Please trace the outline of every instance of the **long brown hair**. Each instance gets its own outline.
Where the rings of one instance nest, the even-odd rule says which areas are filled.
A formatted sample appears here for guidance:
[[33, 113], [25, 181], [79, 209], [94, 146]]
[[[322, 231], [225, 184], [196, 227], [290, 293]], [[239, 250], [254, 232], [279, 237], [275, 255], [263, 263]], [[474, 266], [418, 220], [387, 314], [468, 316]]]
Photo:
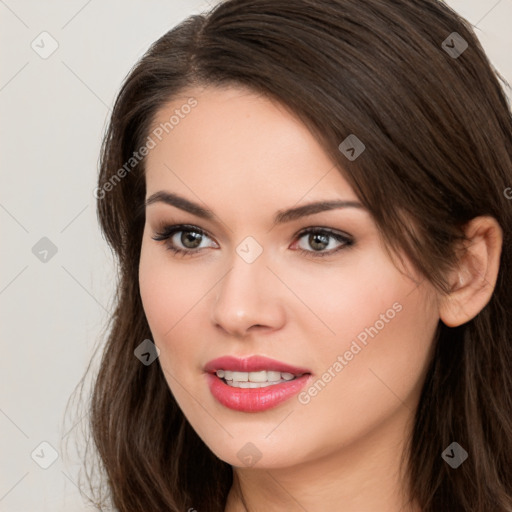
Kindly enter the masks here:
[[[214, 456], [189, 425], [170, 392], [159, 364], [142, 365], [133, 352], [143, 340], [153, 338], [143, 311], [138, 283], [138, 268], [144, 222], [145, 158], [130, 160], [147, 141], [157, 111], [195, 85], [239, 85], [278, 100], [299, 116], [330, 154], [363, 204], [369, 209], [392, 254], [402, 250], [420, 272], [442, 292], [447, 292], [446, 275], [456, 264], [456, 246], [464, 237], [463, 226], [476, 216], [489, 215], [497, 219], [504, 233], [499, 275], [491, 300], [474, 319], [454, 329], [439, 323], [433, 355], [419, 403], [407, 455], [410, 494], [426, 512], [453, 511], [482, 512], [512, 512], [512, 267], [512, 202], [506, 192], [512, 185], [512, 116], [497, 73], [488, 60], [470, 25], [442, 2], [432, 0], [226, 0], [204, 15], [193, 15], [158, 39], [130, 72], [120, 90], [103, 143], [96, 196], [100, 226], [118, 262], [116, 303], [89, 405], [91, 446], [97, 453], [107, 496], [102, 498], [88, 477], [96, 506], [105, 511], [108, 500], [120, 512], [179, 511], [223, 511], [233, 477], [232, 467]], [[453, 470], [440, 455], [455, 440], [470, 454], [459, 468]], [[337, 147], [352, 133], [365, 143], [366, 150], [352, 162]]]

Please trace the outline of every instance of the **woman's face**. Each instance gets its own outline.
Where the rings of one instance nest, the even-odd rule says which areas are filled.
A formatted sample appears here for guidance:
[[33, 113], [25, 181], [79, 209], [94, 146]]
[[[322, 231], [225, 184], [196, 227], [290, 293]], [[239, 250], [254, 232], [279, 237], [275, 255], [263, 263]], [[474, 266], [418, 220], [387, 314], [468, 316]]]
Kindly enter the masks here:
[[[348, 454], [350, 448], [378, 440], [403, 438], [403, 430], [417, 403], [439, 317], [432, 288], [411, 271], [398, 271], [387, 255], [372, 217], [304, 124], [279, 105], [243, 89], [192, 89], [160, 111], [155, 124], [167, 127], [147, 156], [146, 177], [148, 203], [140, 263], [140, 286], [144, 310], [160, 354], [159, 361], [169, 388], [192, 427], [218, 457], [235, 466], [286, 467], [338, 453]], [[343, 201], [338, 207], [302, 209], [306, 204]], [[239, 359], [239, 367], [231, 361], [210, 362], [225, 355]], [[254, 356], [269, 358], [275, 362], [254, 360], [254, 367], [243, 360]], [[165, 236], [166, 226], [178, 226], [165, 240], [154, 240]], [[182, 199], [165, 202], [163, 193]], [[186, 103], [191, 95], [198, 102]]]

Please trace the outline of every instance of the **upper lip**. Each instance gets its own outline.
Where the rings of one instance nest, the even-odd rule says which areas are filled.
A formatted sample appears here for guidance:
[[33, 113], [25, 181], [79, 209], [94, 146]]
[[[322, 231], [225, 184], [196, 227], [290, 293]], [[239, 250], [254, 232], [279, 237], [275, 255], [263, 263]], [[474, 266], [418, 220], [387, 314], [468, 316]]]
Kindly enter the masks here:
[[254, 355], [246, 358], [239, 358], [232, 356], [224, 356], [210, 361], [205, 365], [204, 370], [209, 373], [214, 373], [218, 370], [223, 370], [245, 372], [253, 372], [265, 370], [284, 372], [299, 375], [312, 372], [308, 369], [297, 367], [280, 361], [257, 355]]

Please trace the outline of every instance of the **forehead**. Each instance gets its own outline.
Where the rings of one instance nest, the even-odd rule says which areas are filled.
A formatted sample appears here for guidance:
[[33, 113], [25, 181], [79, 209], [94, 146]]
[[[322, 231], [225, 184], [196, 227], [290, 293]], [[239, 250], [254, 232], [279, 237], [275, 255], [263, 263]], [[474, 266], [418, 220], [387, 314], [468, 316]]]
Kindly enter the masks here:
[[163, 107], [157, 114], [151, 127], [153, 131], [160, 126], [161, 140], [155, 139], [156, 145], [148, 154], [146, 162], [146, 181], [148, 195], [162, 189], [179, 191], [206, 199], [216, 196], [244, 199], [246, 205], [271, 201], [295, 203], [303, 199], [333, 199], [341, 196], [344, 200], [357, 198], [335, 164], [308, 129], [296, 116], [279, 103], [246, 89], [233, 87], [227, 88], [208, 87], [189, 89]]

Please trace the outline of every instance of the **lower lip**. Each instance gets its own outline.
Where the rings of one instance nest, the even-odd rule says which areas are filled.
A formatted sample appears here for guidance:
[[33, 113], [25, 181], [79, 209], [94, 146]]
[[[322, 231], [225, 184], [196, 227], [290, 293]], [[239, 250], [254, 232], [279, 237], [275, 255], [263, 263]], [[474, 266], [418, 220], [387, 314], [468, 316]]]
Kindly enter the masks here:
[[209, 388], [213, 396], [223, 405], [234, 410], [244, 412], [260, 412], [274, 407], [295, 395], [303, 388], [311, 375], [307, 374], [289, 381], [260, 388], [237, 388], [228, 385], [214, 374], [207, 374]]

